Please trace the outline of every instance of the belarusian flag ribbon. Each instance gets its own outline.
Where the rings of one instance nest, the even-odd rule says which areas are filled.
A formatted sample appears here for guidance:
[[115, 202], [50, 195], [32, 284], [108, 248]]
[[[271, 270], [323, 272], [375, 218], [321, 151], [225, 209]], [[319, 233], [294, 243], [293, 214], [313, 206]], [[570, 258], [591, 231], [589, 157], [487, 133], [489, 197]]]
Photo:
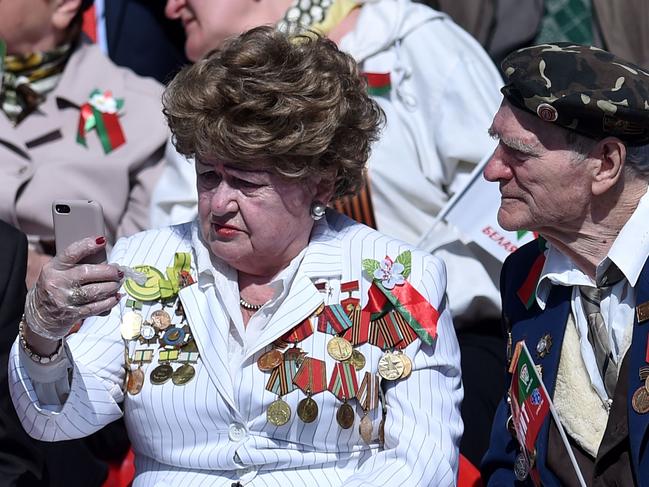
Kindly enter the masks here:
[[363, 259], [363, 269], [372, 277], [373, 282], [370, 288], [368, 306], [383, 309], [385, 305], [376, 290], [380, 291], [386, 299], [404, 318], [424, 343], [431, 345], [437, 334], [437, 325], [439, 313], [406, 279], [410, 273], [411, 263], [411, 251], [405, 251], [394, 261], [387, 256], [382, 262], [371, 259]]
[[355, 370], [351, 363], [341, 362], [337, 362], [334, 367], [334, 369], [329, 383], [328, 390], [332, 392], [335, 396], [342, 400], [355, 398], [358, 387]]
[[292, 382], [297, 385], [305, 394], [316, 394], [325, 390], [326, 388], [326, 365], [324, 361], [309, 357], [305, 357]]
[[119, 120], [118, 113], [123, 107], [124, 103], [123, 99], [115, 99], [110, 91], [102, 92], [96, 88], [90, 95], [89, 101], [83, 104], [80, 109], [80, 113], [77, 136], [77, 142], [87, 147], [86, 134], [95, 128], [100, 139], [104, 152], [107, 154], [124, 144], [126, 140]]
[[529, 273], [522, 285], [517, 292], [519, 298], [528, 310], [530, 309], [536, 300], [536, 290], [546, 258], [545, 253], [547, 242], [543, 237], [539, 237], [537, 240], [539, 247], [540, 254], [538, 255], [533, 263]]
[[364, 72], [363, 74], [367, 81], [367, 91], [369, 95], [376, 96], [382, 96], [390, 94], [391, 86], [390, 73], [376, 73]]

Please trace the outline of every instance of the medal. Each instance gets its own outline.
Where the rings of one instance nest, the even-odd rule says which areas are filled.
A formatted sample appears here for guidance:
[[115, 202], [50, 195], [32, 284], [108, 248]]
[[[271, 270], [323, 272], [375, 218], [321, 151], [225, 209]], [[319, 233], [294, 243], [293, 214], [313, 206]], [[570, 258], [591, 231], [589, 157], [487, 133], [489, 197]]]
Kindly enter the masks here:
[[514, 472], [517, 480], [521, 482], [525, 481], [528, 476], [529, 472], [529, 464], [527, 459], [524, 453], [520, 452], [516, 457], [514, 465]]
[[346, 340], [341, 337], [335, 336], [327, 343], [327, 350], [330, 356], [335, 360], [339, 361], [343, 361], [348, 359], [352, 356], [353, 348], [351, 344]]
[[637, 389], [634, 393], [632, 397], [632, 406], [635, 411], [639, 414], [646, 414], [649, 410], [649, 393], [644, 385]]
[[140, 330], [140, 334], [141, 338], [147, 341], [149, 341], [155, 338], [157, 333], [154, 327], [146, 321], [142, 326]]
[[289, 422], [291, 416], [291, 412], [290, 407], [281, 397], [269, 405], [267, 412], [267, 421], [273, 425], [277, 427], [281, 426]]
[[355, 419], [355, 414], [353, 408], [345, 401], [338, 410], [336, 415], [336, 419], [339, 425], [344, 429], [348, 429], [352, 427], [354, 423]]
[[404, 370], [404, 362], [394, 353], [389, 351], [384, 353], [384, 354], [379, 361], [378, 370], [379, 375], [383, 378], [390, 381], [399, 379], [402, 375]]
[[171, 317], [166, 311], [161, 309], [156, 311], [152, 313], [151, 318], [154, 328], [160, 331], [166, 330], [171, 324]]
[[173, 372], [173, 368], [168, 364], [160, 364], [151, 371], [150, 375], [150, 379], [151, 383], [155, 385], [159, 385], [163, 384], [169, 380], [172, 376]]
[[310, 423], [314, 421], [318, 415], [318, 407], [316, 402], [315, 402], [310, 395], [300, 401], [297, 408], [297, 413], [299, 418], [305, 423]]
[[143, 319], [141, 314], [137, 312], [133, 311], [128, 311], [123, 315], [122, 320], [120, 326], [120, 330], [122, 337], [126, 340], [131, 340], [137, 338], [140, 334], [140, 330], [142, 325]]
[[412, 371], [412, 367], [413, 365], [411, 359], [405, 354], [399, 351], [396, 355], [403, 364], [404, 366], [403, 371], [400, 377], [400, 379], [407, 379], [410, 375]]
[[134, 300], [144, 302], [155, 301], [161, 298], [159, 282], [165, 280], [165, 276], [157, 268], [147, 265], [142, 265], [133, 267], [136, 272], [140, 272], [146, 275], [147, 279], [144, 285], [139, 285], [132, 279], [127, 279], [124, 283], [124, 289]]
[[138, 368], [134, 370], [129, 370], [127, 376], [127, 389], [128, 393], [132, 395], [136, 395], [141, 392], [144, 382], [144, 374], [141, 368]]
[[195, 375], [195, 370], [193, 366], [187, 363], [185, 363], [173, 372], [172, 376], [172, 380], [173, 384], [179, 386], [184, 385], [193, 379]]
[[349, 360], [356, 370], [361, 370], [365, 367], [366, 361], [366, 360], [363, 354], [359, 351], [355, 349], [353, 349], [352, 354]]
[[175, 327], [168, 327], [164, 333], [161, 340], [164, 345], [167, 346], [175, 347], [181, 344], [184, 340], [186, 335], [185, 331], [181, 328]]
[[282, 353], [279, 350], [273, 349], [261, 355], [257, 361], [258, 368], [263, 372], [267, 372], [271, 371], [277, 367], [282, 363], [283, 359]]
[[541, 337], [537, 343], [536, 347], [536, 351], [539, 358], [543, 358], [549, 353], [552, 346], [552, 337], [548, 334], [546, 334]]
[[372, 440], [373, 432], [373, 426], [372, 421], [369, 416], [366, 412], [361, 420], [359, 427], [359, 432], [361, 437], [366, 444], [370, 444]]
[[327, 305], [318, 317], [317, 327], [318, 331], [334, 335], [340, 334], [352, 326], [352, 322], [348, 315], [340, 304], [334, 304], [332, 305]]

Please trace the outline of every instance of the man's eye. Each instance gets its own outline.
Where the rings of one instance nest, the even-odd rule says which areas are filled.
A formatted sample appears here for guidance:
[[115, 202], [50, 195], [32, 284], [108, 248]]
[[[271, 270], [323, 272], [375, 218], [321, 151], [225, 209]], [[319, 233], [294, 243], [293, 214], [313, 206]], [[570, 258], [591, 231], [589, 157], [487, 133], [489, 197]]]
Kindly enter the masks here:
[[201, 183], [208, 186], [212, 186], [218, 184], [220, 181], [220, 176], [216, 173], [212, 171], [211, 171], [199, 174], [199, 179]]

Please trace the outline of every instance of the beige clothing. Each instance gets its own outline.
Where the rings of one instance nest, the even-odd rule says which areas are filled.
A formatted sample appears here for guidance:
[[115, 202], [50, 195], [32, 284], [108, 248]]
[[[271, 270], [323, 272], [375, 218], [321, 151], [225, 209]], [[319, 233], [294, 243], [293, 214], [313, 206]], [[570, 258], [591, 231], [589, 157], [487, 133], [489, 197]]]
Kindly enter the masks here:
[[[72, 55], [55, 90], [49, 94], [45, 102], [16, 127], [0, 111], [0, 218], [22, 230], [33, 239], [52, 240], [53, 236], [51, 204], [54, 199], [90, 199], [98, 201], [103, 206], [107, 236], [110, 242], [119, 236], [132, 234], [148, 227], [148, 209], [151, 190], [156, 182], [162, 167], [162, 152], [168, 133], [161, 111], [161, 84], [151, 79], [141, 78], [129, 70], [117, 67], [94, 46], [82, 45]], [[88, 148], [76, 142], [81, 105], [87, 102], [93, 89], [110, 90], [115, 98], [124, 98], [124, 105], [120, 120], [127, 142], [108, 154], [104, 153], [96, 131], [90, 131], [86, 137]]]

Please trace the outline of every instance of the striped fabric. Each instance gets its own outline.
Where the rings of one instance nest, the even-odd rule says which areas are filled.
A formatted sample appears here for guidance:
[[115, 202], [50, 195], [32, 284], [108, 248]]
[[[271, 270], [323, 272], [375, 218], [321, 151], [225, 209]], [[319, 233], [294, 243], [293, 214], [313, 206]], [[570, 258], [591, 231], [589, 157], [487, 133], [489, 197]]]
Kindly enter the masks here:
[[[339, 293], [340, 283], [359, 279], [364, 303], [370, 283], [361, 273], [361, 259], [397, 255], [410, 247], [330, 211], [318, 224], [287, 294], [266, 325], [247, 346], [242, 366], [231, 375], [228, 360], [228, 339], [231, 313], [238, 313], [236, 273], [216, 262], [214, 284], [199, 280], [179, 293], [200, 353], [195, 379], [180, 388], [170, 382], [154, 386], [147, 377], [158, 361], [142, 365], [147, 378], [141, 394], [123, 396], [123, 347], [119, 331], [120, 314], [124, 312], [126, 298], [106, 317], [87, 320], [81, 331], [68, 341], [74, 364], [70, 394], [63, 406], [50, 399], [41, 403], [35, 391], [45, 387], [31, 380], [16, 344], [10, 359], [11, 394], [24, 427], [35, 438], [52, 441], [83, 437], [122, 415], [118, 404], [123, 402], [125, 419], [137, 458], [134, 487], [229, 486], [234, 482], [257, 487], [324, 486], [368, 487], [394, 484], [418, 486], [454, 486], [458, 468], [458, 445], [462, 430], [459, 408], [462, 397], [459, 363], [459, 351], [449, 312], [443, 308], [445, 272], [442, 262], [429, 254], [413, 250], [411, 283], [441, 311], [437, 341], [432, 348], [417, 340], [404, 350], [413, 362], [413, 373], [407, 380], [382, 384], [387, 404], [384, 447], [378, 443], [378, 429], [382, 414], [380, 406], [368, 413], [374, 427], [374, 440], [368, 445], [361, 439], [358, 426], [364, 411], [355, 399], [349, 402], [357, 414], [354, 427], [343, 430], [334, 419], [342, 402], [327, 391], [312, 396], [319, 408], [318, 420], [306, 425], [296, 415], [297, 404], [306, 396], [299, 388], [283, 397], [294, 414], [285, 426], [275, 427], [266, 421], [266, 409], [278, 397], [264, 388], [270, 375], [259, 370], [255, 361], [280, 337], [301, 322], [322, 304], [334, 304], [347, 295]], [[116, 244], [111, 260], [127, 265], [147, 264], [166, 269], [176, 252], [195, 252], [203, 252], [195, 223], [137, 234]], [[336, 362], [325, 351], [331, 336], [317, 331], [299, 344], [308, 356], [325, 361], [328, 383]], [[375, 374], [382, 351], [367, 343], [356, 348], [368, 359], [365, 368], [355, 373], [360, 384], [366, 371]], [[320, 294], [312, 282], [326, 280], [330, 283], [331, 295]], [[149, 314], [146, 303], [141, 313]]]

